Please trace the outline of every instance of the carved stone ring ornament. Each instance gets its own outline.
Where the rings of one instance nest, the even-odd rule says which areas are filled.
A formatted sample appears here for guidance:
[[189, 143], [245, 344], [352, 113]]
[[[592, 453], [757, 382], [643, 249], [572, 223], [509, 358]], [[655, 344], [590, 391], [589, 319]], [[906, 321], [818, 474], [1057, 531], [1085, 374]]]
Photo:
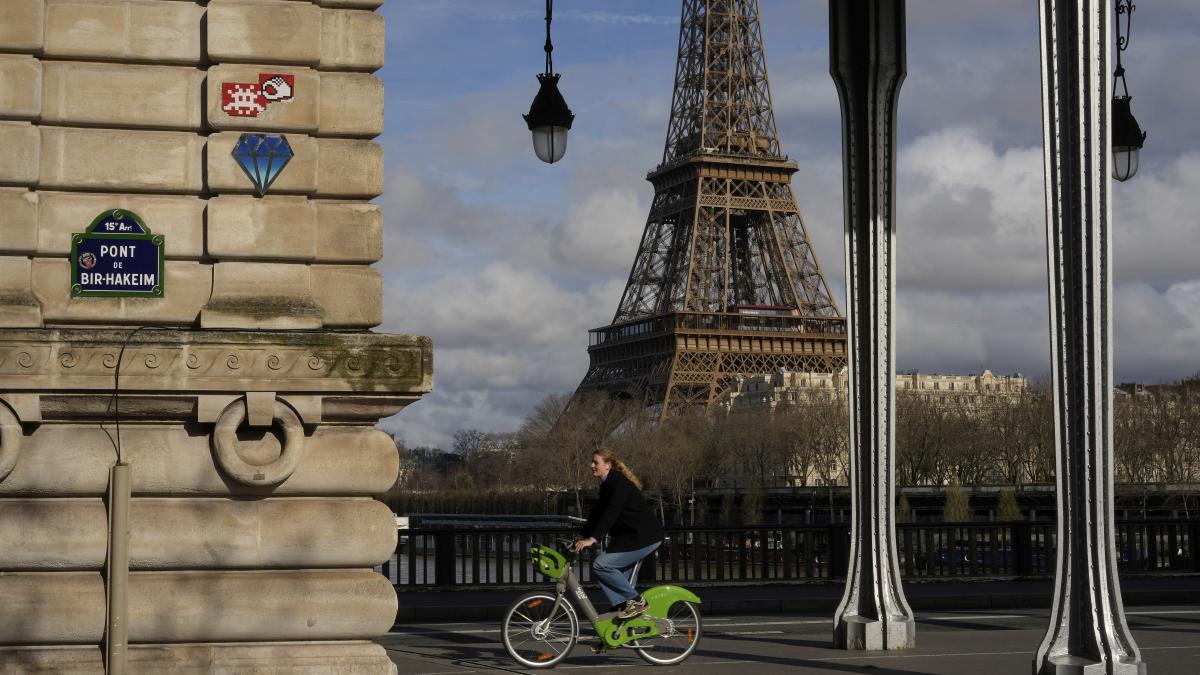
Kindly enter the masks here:
[[0, 481], [4, 480], [11, 472], [15, 466], [19, 457], [22, 437], [22, 431], [17, 416], [5, 405], [0, 402]]
[[247, 415], [245, 398], [239, 398], [228, 405], [221, 413], [213, 430], [212, 441], [217, 464], [224, 474], [242, 484], [253, 486], [272, 486], [281, 483], [289, 478], [298, 466], [304, 448], [304, 433], [300, 418], [289, 406], [277, 400], [273, 410], [273, 423], [281, 429], [284, 437], [280, 456], [269, 464], [259, 465], [248, 462], [238, 454], [236, 432], [246, 420]]

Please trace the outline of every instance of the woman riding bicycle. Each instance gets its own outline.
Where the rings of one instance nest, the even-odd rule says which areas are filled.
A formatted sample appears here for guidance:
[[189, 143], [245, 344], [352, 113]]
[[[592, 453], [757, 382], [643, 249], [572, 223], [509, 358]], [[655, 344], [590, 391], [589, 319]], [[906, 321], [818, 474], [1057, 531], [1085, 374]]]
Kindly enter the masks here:
[[595, 544], [607, 534], [610, 540], [606, 550], [595, 558], [592, 568], [603, 592], [621, 619], [631, 618], [646, 612], [647, 604], [634, 588], [628, 577], [628, 570], [660, 546], [663, 536], [662, 527], [640, 492], [641, 483], [629, 468], [608, 448], [602, 448], [592, 455], [591, 471], [601, 482], [597, 505], [581, 530], [581, 539], [574, 544], [575, 553]]

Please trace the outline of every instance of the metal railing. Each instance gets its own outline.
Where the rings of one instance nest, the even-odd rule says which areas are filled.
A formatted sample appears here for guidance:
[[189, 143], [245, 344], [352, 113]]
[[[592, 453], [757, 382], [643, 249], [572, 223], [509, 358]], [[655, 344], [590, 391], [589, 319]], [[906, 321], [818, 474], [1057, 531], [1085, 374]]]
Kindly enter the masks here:
[[[844, 578], [848, 558], [849, 530], [845, 523], [818, 526], [668, 527], [662, 545], [640, 573], [642, 582], [703, 584], [782, 583]], [[535, 528], [424, 528], [399, 531], [397, 551], [381, 570], [400, 590], [427, 587], [475, 588], [541, 585], [547, 583], [529, 564], [529, 548], [534, 544], [553, 545], [557, 539], [573, 539], [575, 530]], [[904, 524], [897, 526], [899, 562], [904, 578], [989, 577], [1047, 577], [1054, 574], [1056, 526], [1053, 522]], [[1200, 539], [1200, 519], [1117, 522], [1115, 535], [1120, 573], [1200, 573], [1196, 544]], [[577, 564], [579, 579], [591, 582], [591, 548]]]
[[846, 333], [845, 319], [837, 317], [741, 314], [731, 312], [677, 312], [641, 318], [590, 330], [589, 346], [595, 346], [674, 331], [688, 331], [742, 333], [748, 332], [778, 333], [792, 335], [803, 334], [810, 337], [844, 337]]

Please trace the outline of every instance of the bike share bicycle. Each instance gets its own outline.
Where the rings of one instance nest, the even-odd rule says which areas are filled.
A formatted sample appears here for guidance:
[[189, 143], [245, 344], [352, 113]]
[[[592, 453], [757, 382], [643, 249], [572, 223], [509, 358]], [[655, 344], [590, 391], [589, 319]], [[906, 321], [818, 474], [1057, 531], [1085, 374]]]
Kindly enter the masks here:
[[[566, 556], [547, 546], [535, 545], [531, 548], [531, 559], [536, 570], [555, 580], [555, 592], [532, 592], [518, 599], [505, 613], [502, 626], [502, 640], [507, 653], [521, 665], [532, 668], [551, 667], [568, 656], [579, 637], [579, 622], [574, 605], [578, 605], [592, 625], [601, 642], [595, 652], [630, 647], [644, 660], [655, 665], [679, 664], [695, 650], [701, 634], [701, 617], [695, 605], [701, 602], [697, 596], [682, 587], [670, 585], [654, 586], [641, 594], [649, 606], [645, 613], [629, 619], [619, 620], [616, 611], [598, 615], [575, 574], [573, 563], [578, 555], [569, 549]], [[634, 566], [630, 579], [635, 582], [640, 565], [640, 561]]]

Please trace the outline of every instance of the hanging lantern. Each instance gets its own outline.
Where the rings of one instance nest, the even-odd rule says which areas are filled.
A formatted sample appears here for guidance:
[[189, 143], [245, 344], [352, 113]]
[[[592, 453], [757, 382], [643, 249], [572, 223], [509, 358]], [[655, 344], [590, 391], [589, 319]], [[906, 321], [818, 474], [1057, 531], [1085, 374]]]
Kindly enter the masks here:
[[1139, 162], [1139, 153], [1146, 136], [1131, 113], [1129, 96], [1121, 96], [1113, 98], [1112, 109], [1112, 143], [1113, 177], [1119, 181], [1126, 181], [1137, 173]]
[[546, 39], [544, 50], [546, 54], [545, 71], [537, 76], [540, 88], [531, 105], [529, 113], [523, 116], [531, 133], [535, 153], [540, 160], [549, 163], [555, 163], [564, 157], [567, 146], [568, 131], [571, 127], [574, 117], [558, 89], [559, 74], [553, 72], [552, 59], [553, 47], [550, 36], [550, 26], [552, 19], [552, 0], [546, 0]]
[[566, 152], [568, 131], [571, 127], [574, 116], [567, 106], [557, 86], [560, 75], [547, 73], [537, 75], [540, 88], [531, 105], [530, 112], [523, 116], [532, 134], [532, 139], [535, 153], [540, 160], [549, 163], [554, 163], [560, 160]]
[[[1111, 117], [1112, 177], [1118, 181], [1127, 181], [1135, 175], [1139, 167], [1139, 154], [1147, 134], [1142, 131], [1131, 111], [1130, 100], [1121, 54], [1128, 46], [1130, 20], [1135, 7], [1131, 0], [1117, 0], [1116, 7], [1117, 48], [1116, 53], [1117, 64], [1114, 74], [1114, 96], [1112, 102]], [[1124, 33], [1121, 24], [1122, 14], [1125, 18]], [[1119, 84], [1123, 93], [1117, 94], [1117, 84]]]

